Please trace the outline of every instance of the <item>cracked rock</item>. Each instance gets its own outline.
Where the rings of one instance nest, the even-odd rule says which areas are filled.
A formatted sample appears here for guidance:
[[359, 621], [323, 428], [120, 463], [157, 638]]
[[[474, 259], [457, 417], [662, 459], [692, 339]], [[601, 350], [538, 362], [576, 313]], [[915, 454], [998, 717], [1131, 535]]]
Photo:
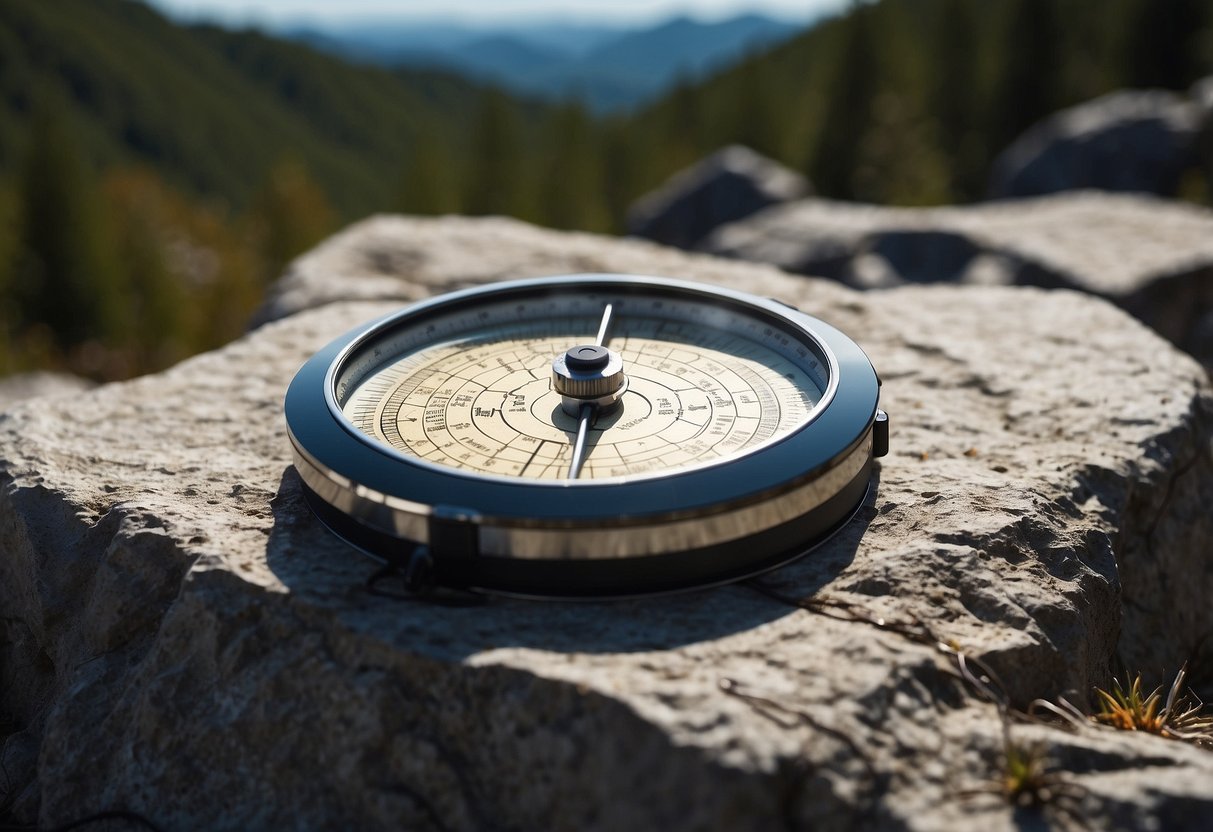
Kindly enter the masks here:
[[[17, 819], [51, 827], [106, 808], [135, 810], [165, 829], [333, 828], [386, 829], [1021, 829], [1026, 817], [1077, 813], [1095, 827], [1197, 827], [1213, 809], [1213, 754], [1175, 741], [1105, 729], [1012, 725], [1012, 742], [1041, 742], [1066, 794], [1038, 809], [1013, 808], [994, 792], [1005, 750], [1000, 712], [961, 676], [956, 650], [998, 675], [984, 686], [1017, 709], [1039, 696], [1083, 703], [1123, 665], [1160, 682], [1190, 656], [1200, 689], [1209, 691], [1213, 517], [1213, 397], [1200, 366], [1110, 304], [1080, 294], [1031, 288], [914, 286], [863, 295], [835, 284], [622, 240], [547, 232], [506, 220], [380, 218], [353, 227], [298, 262], [267, 308], [267, 323], [235, 343], [150, 376], [70, 396], [30, 401], [0, 413], [0, 700], [6, 804]], [[656, 273], [712, 281], [780, 298], [844, 328], [868, 351], [884, 379], [883, 404], [893, 416], [892, 450], [860, 515], [822, 549], [754, 583], [653, 599], [608, 603], [534, 603], [496, 598], [474, 607], [444, 607], [371, 595], [364, 586], [375, 567], [319, 526], [304, 504], [285, 433], [280, 402], [293, 373], [314, 350], [350, 328], [429, 292], [480, 281], [583, 269]]]

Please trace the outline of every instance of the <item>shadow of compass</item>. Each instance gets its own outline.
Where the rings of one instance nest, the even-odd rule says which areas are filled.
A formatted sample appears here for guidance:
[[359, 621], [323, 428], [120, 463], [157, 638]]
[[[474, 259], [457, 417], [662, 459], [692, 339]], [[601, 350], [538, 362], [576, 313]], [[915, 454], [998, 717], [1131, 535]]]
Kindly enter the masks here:
[[[445, 606], [422, 599], [395, 599], [373, 594], [366, 583], [379, 568], [375, 562], [325, 529], [307, 506], [298, 474], [292, 465], [284, 470], [276, 497], [271, 502], [274, 521], [267, 545], [267, 566], [289, 591], [289, 602], [326, 617], [335, 616], [342, 626], [400, 649], [446, 660], [459, 660], [490, 649], [524, 647], [563, 652], [613, 653], [664, 650], [718, 639], [755, 628], [796, 612], [744, 583], [643, 598], [607, 601], [528, 601], [489, 595], [473, 606]], [[764, 581], [776, 580], [782, 593], [808, 598], [834, 580], [853, 560], [864, 531], [875, 514], [874, 503], [879, 475], [879, 465], [866, 499], [850, 522], [808, 555], [773, 572]]]

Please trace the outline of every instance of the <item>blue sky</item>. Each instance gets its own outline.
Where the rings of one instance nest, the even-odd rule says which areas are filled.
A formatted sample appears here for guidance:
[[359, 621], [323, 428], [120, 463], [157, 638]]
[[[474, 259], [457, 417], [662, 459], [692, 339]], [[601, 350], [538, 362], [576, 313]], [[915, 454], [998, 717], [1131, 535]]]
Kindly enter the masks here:
[[438, 21], [452, 20], [478, 24], [538, 21], [649, 22], [685, 13], [704, 19], [717, 19], [753, 10], [788, 20], [807, 20], [845, 7], [848, 0], [148, 0], [153, 5], [179, 18], [216, 20], [232, 23], [274, 25], [303, 22], [321, 23], [384, 18]]

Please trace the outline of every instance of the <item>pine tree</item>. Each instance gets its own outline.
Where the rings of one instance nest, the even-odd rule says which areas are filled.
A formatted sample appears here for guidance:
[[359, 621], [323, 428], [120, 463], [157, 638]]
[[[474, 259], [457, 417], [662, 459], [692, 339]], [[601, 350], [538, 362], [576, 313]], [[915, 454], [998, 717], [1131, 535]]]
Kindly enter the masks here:
[[991, 101], [992, 110], [988, 116], [990, 142], [997, 152], [1013, 142], [1025, 129], [1056, 111], [1063, 103], [1062, 85], [1063, 54], [1061, 24], [1058, 18], [1056, 0], [1015, 0], [1006, 39], [1006, 59], [1001, 71], [996, 92]]
[[655, 132], [646, 124], [617, 117], [604, 123], [601, 154], [603, 193], [610, 219], [609, 230], [616, 233], [624, 231], [626, 213], [632, 202], [640, 196], [651, 182], [660, 181], [661, 172], [657, 171], [653, 153], [646, 151], [656, 144]]
[[529, 215], [520, 133], [509, 99], [500, 90], [490, 89], [483, 94], [475, 121], [469, 176], [465, 184], [463, 209], [467, 214], [478, 215], [497, 214], [519, 216]]
[[251, 211], [253, 234], [263, 265], [263, 277], [267, 281], [277, 278], [290, 260], [319, 242], [335, 228], [336, 218], [326, 195], [312, 179], [303, 163], [291, 157], [284, 157], [277, 162], [254, 198]]
[[705, 145], [710, 146], [705, 140], [709, 125], [706, 113], [703, 88], [695, 84], [688, 77], [680, 76], [666, 98], [661, 109], [664, 115], [657, 146], [648, 150], [661, 158], [661, 165], [668, 173], [690, 165], [697, 161], [703, 153]]
[[178, 225], [180, 210], [168, 188], [153, 171], [141, 169], [110, 172], [105, 178], [103, 190], [114, 238], [113, 245], [121, 260], [129, 287], [128, 312], [133, 330], [132, 347], [138, 370], [158, 369], [189, 354], [193, 335], [189, 320], [192, 307], [186, 290], [187, 277], [174, 268], [190, 245], [185, 230]]
[[818, 130], [816, 146], [808, 171], [809, 177], [818, 192], [828, 197], [849, 198], [854, 197], [854, 178], [859, 162], [859, 148], [871, 122], [871, 110], [878, 91], [878, 81], [874, 64], [875, 43], [872, 31], [874, 10], [866, 4], [853, 3], [847, 16], [840, 22], [842, 41], [833, 76], [829, 84], [825, 112]]
[[538, 179], [541, 184], [540, 219], [544, 224], [557, 228], [602, 231], [609, 226], [600, 166], [592, 132], [592, 126], [583, 107], [575, 102], [557, 108], [548, 121], [540, 146], [546, 150], [541, 160]]
[[1213, 68], [1209, 59], [1208, 44], [1213, 16], [1213, 4], [1206, 0], [1139, 0], [1132, 18], [1125, 62], [1130, 85], [1137, 87], [1158, 87], [1178, 90], [1184, 89]]
[[15, 317], [16, 301], [12, 294], [12, 272], [17, 249], [16, 228], [17, 196], [7, 183], [0, 181], [0, 376], [14, 371], [14, 362], [12, 336], [16, 321]]
[[906, 205], [927, 205], [951, 202], [949, 167], [946, 156], [939, 149], [935, 123], [920, 110], [913, 96], [882, 93], [873, 107], [872, 123], [859, 143], [855, 170], [851, 178], [853, 198], [870, 203]]
[[758, 152], [773, 158], [782, 157], [784, 142], [780, 109], [773, 82], [764, 71], [764, 64], [756, 56], [752, 56], [738, 67], [738, 98], [733, 102], [732, 110], [735, 115], [735, 124], [732, 141], [748, 146]]
[[395, 208], [407, 214], [434, 215], [459, 211], [460, 193], [459, 174], [454, 157], [447, 146], [430, 130], [419, 136], [411, 154], [407, 157]]
[[937, 137], [942, 151], [951, 161], [951, 185], [955, 193], [969, 200], [980, 196], [988, 163], [982, 148], [979, 102], [976, 15], [979, 0], [942, 0], [937, 10], [931, 47], [933, 54], [930, 64], [934, 75], [929, 97], [932, 114], [938, 126]]
[[100, 208], [98, 192], [90, 172], [79, 157], [66, 117], [52, 104], [33, 119], [28, 151], [18, 184], [18, 234], [11, 278], [17, 328], [27, 330], [44, 325], [60, 348], [70, 348], [91, 341], [119, 342], [127, 337], [127, 299], [123, 279], [110, 244], [109, 230]]

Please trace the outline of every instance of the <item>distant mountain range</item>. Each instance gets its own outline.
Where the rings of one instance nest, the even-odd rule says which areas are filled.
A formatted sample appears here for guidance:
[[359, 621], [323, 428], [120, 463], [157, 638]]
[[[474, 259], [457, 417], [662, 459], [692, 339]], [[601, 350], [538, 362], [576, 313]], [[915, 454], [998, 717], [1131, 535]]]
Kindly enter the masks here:
[[754, 14], [708, 23], [681, 16], [650, 28], [632, 29], [585, 25], [540, 25], [490, 30], [447, 25], [371, 25], [283, 31], [282, 35], [345, 58], [388, 66], [442, 68], [499, 85], [512, 92], [552, 100], [578, 98], [598, 113], [629, 109], [657, 98], [681, 79], [695, 80], [735, 62], [750, 53], [768, 48], [803, 30], [803, 26]]

